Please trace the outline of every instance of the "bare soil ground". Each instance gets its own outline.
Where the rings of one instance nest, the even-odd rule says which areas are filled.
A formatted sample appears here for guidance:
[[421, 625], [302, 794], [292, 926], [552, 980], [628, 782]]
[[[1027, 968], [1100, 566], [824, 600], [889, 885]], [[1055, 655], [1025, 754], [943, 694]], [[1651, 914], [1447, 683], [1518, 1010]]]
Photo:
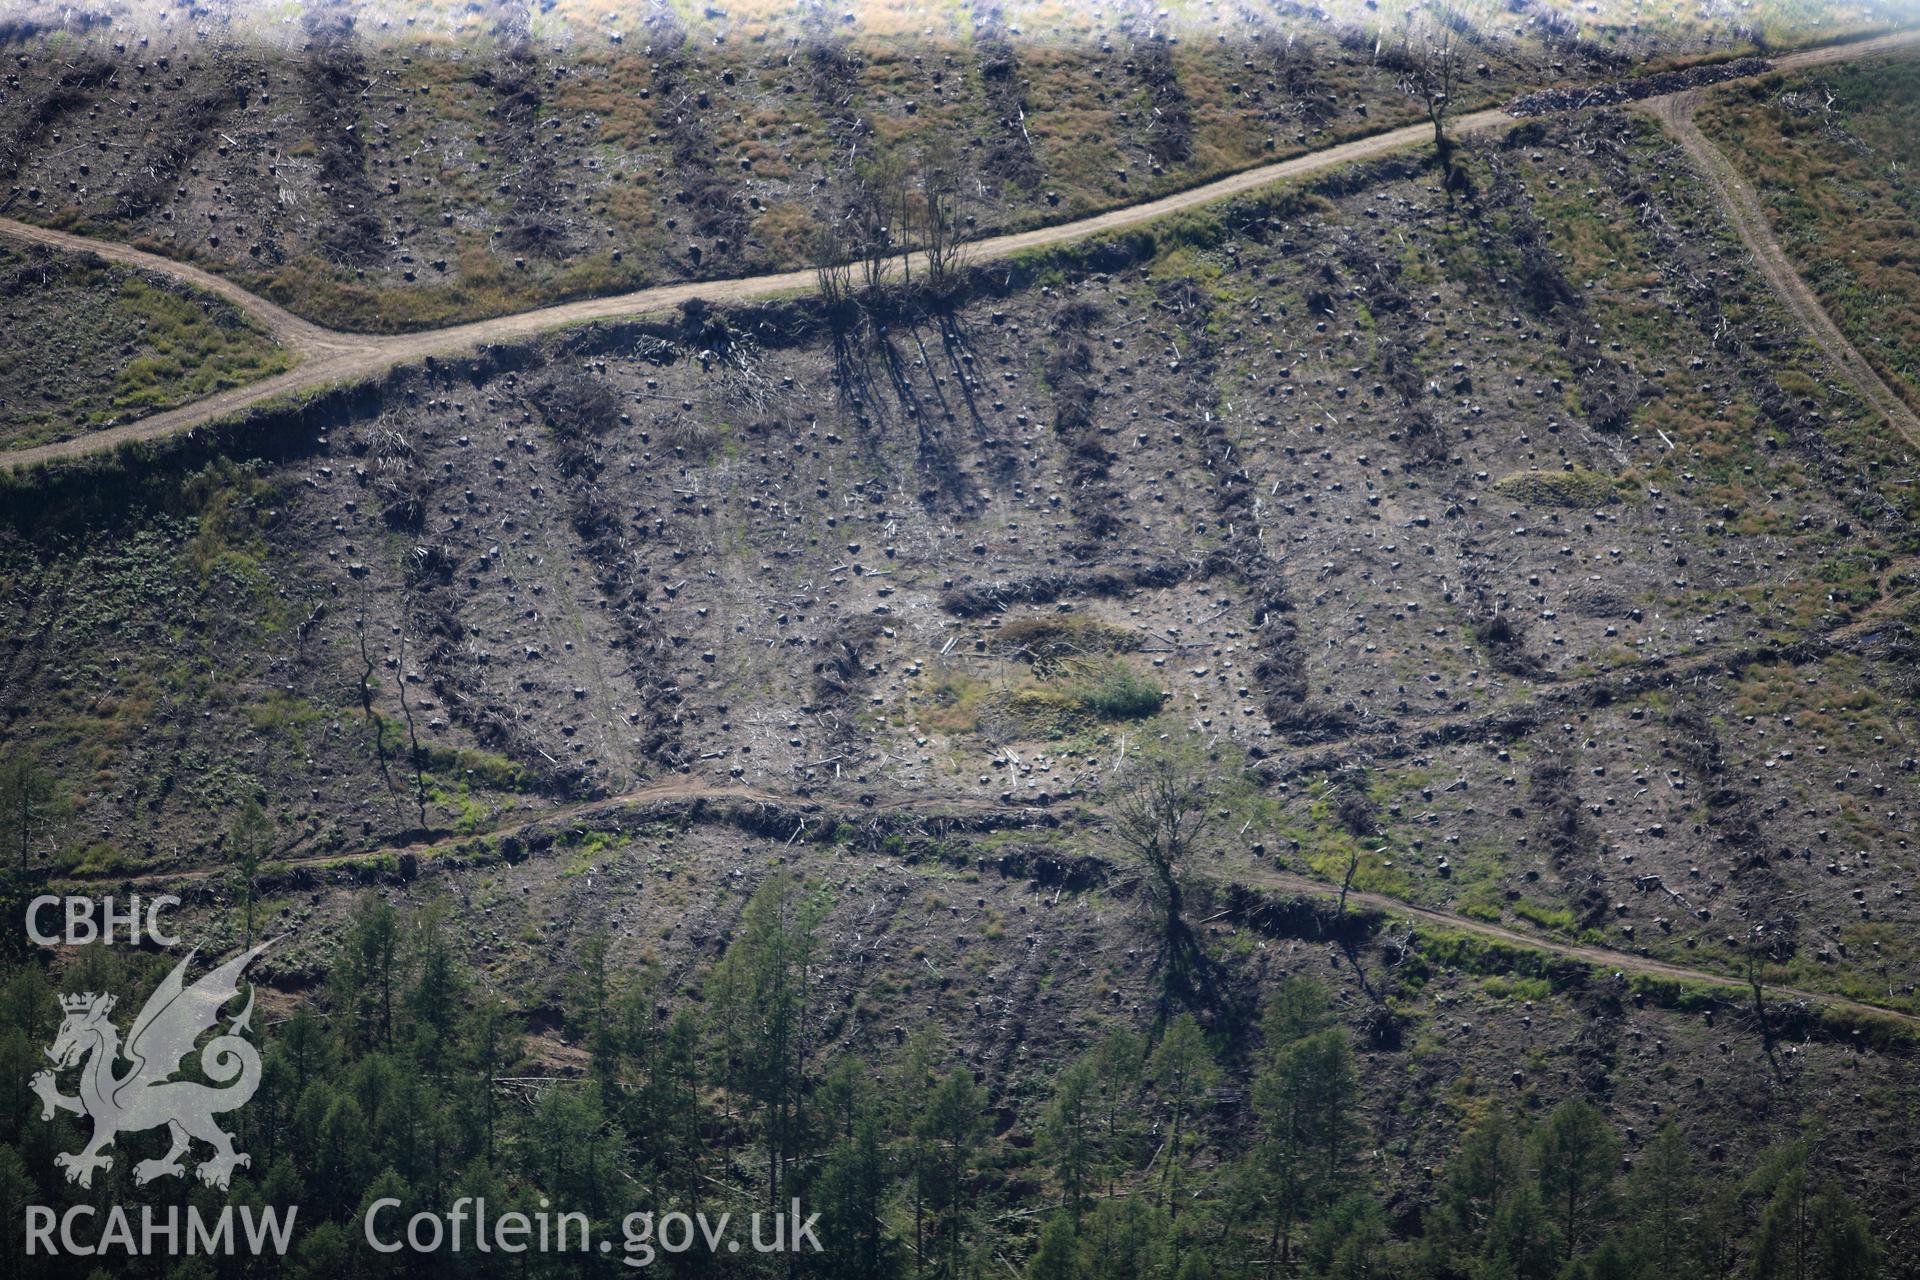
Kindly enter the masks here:
[[[49, 705], [72, 667], [113, 672], [105, 690], [35, 723], [30, 738], [75, 779], [58, 857], [81, 875], [203, 865], [219, 853], [195, 815], [260, 787], [298, 814], [285, 854], [314, 861], [418, 843], [417, 830], [485, 843], [517, 824], [661, 786], [851, 805], [1040, 809], [1090, 796], [1143, 735], [1195, 734], [1251, 771], [1229, 854], [1332, 879], [1357, 849], [1360, 887], [1498, 926], [1520, 925], [1712, 972], [1733, 971], [1722, 938], [1762, 924], [1782, 931], [1781, 973], [1833, 955], [1830, 990], [1865, 991], [1855, 955], [1906, 913], [1903, 852], [1861, 885], [1854, 859], [1800, 856], [1835, 840], [1906, 841], [1874, 800], [1905, 785], [1884, 746], [1908, 730], [1900, 665], [1911, 494], [1903, 464], [1840, 382], [1777, 383], [1795, 325], [1744, 265], [1686, 157], [1628, 114], [1525, 125], [1467, 147], [1473, 194], [1447, 196], [1416, 157], [1392, 157], [1164, 242], [1154, 258], [843, 336], [760, 345], [760, 321], [576, 331], [494, 368], [404, 371], [330, 427], [292, 427], [294, 456], [259, 473], [210, 472], [198, 502], [133, 550], [107, 530], [59, 557], [16, 548], [14, 705]], [[1100, 628], [1105, 663], [1160, 691], [1147, 720], [1103, 719], [1078, 673], [1049, 674], [996, 638], [1010, 625], [1052, 617]], [[1836, 805], [1772, 786], [1799, 773], [1754, 737], [1792, 687], [1824, 755], [1849, 776]], [[151, 577], [152, 619], [128, 616], [108, 564]], [[164, 759], [138, 727], [195, 708]], [[150, 845], [131, 852], [102, 839], [136, 813]], [[1098, 388], [1092, 435], [1069, 415], [1081, 386]], [[1750, 866], [1762, 823], [1793, 855]], [[116, 643], [144, 626], [172, 638], [136, 656]], [[427, 745], [423, 777], [407, 768], [409, 735]], [[1634, 233], [1606, 201], [1641, 201]], [[1086, 450], [1102, 456], [1100, 489], [1087, 486]], [[1721, 784], [1753, 759], [1760, 783]]]
[[[14, 60], [0, 89], [0, 171], [8, 216], [145, 246], [202, 265], [333, 327], [387, 331], [431, 327], [580, 296], [778, 271], [810, 260], [810, 232], [857, 169], [875, 160], [914, 164], [938, 138], [956, 141], [967, 224], [977, 235], [1075, 219], [1419, 118], [1402, 85], [1392, 15], [1249, 9], [1159, 13], [1150, 6], [1008, 6], [992, 39], [951, 17], [903, 28], [898, 14], [690, 13], [634, 26], [587, 6], [533, 6], [507, 0], [405, 19], [346, 0], [303, 6], [299, 22], [285, 25], [243, 6], [193, 20], [118, 0], [78, 7], [31, 6], [2, 33]], [[1533, 13], [1478, 44], [1457, 105], [1471, 110], [1547, 84], [1595, 84], [1634, 68], [1847, 38], [1886, 28], [1888, 14], [1754, 11], [1732, 20], [1651, 19], [1606, 8], [1571, 18]]]
[[[143, 440], [155, 439], [286, 397], [371, 376], [384, 369], [431, 355], [455, 354], [488, 344], [523, 340], [550, 330], [591, 321], [668, 310], [695, 298], [715, 303], [739, 303], [810, 290], [815, 282], [811, 270], [664, 287], [575, 302], [439, 330], [377, 338], [326, 331], [206, 271], [108, 242], [0, 219], [0, 234], [71, 249], [82, 248], [148, 269], [165, 270], [240, 304], [304, 357], [300, 368], [125, 427], [90, 434], [82, 439], [0, 454], [0, 463], [17, 469]], [[970, 261], [982, 263], [1127, 230], [1261, 188], [1416, 144], [1426, 136], [1426, 126], [1409, 126], [1239, 173], [1168, 196], [1068, 223], [980, 240], [967, 247]], [[1813, 67], [1852, 54], [1863, 55], [1910, 47], [1920, 36], [1910, 32], [1870, 38], [1847, 47], [1806, 50], [1775, 61], [1780, 68]], [[1490, 110], [1459, 118], [1450, 127], [1456, 134], [1469, 135], [1497, 127], [1509, 120], [1502, 112]], [[1671, 96], [1647, 99], [1648, 109], [1661, 112]]]

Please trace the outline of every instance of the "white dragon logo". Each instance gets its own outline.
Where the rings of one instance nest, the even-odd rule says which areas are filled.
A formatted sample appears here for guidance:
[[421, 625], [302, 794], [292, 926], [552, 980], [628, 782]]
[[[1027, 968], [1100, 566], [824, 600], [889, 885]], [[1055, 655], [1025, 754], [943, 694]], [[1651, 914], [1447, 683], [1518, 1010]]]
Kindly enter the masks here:
[[[187, 988], [183, 976], [195, 953], [184, 957], [142, 1007], [122, 1051], [118, 1031], [108, 1017], [116, 998], [89, 992], [60, 998], [65, 1017], [48, 1054], [56, 1069], [37, 1073], [30, 1084], [42, 1103], [42, 1120], [51, 1120], [59, 1109], [93, 1119], [93, 1137], [79, 1153], [59, 1153], [55, 1159], [69, 1181], [90, 1188], [94, 1171], [112, 1166], [112, 1156], [103, 1153], [120, 1134], [167, 1126], [173, 1145], [163, 1158], [140, 1161], [134, 1168], [135, 1183], [144, 1184], [164, 1175], [180, 1176], [192, 1138], [214, 1147], [214, 1157], [199, 1164], [195, 1173], [207, 1185], [227, 1189], [233, 1169], [251, 1164], [248, 1155], [234, 1151], [231, 1136], [214, 1123], [214, 1115], [244, 1106], [258, 1088], [262, 1068], [257, 1050], [245, 1038], [254, 1004], [250, 986], [245, 1008], [200, 1053], [203, 1073], [222, 1088], [171, 1079], [202, 1034], [217, 1024], [221, 1009], [237, 995], [240, 973], [269, 945], [271, 940], [220, 966]], [[82, 1064], [77, 1098], [59, 1094], [55, 1073]], [[130, 1066], [123, 1075], [114, 1074], [122, 1052]]]

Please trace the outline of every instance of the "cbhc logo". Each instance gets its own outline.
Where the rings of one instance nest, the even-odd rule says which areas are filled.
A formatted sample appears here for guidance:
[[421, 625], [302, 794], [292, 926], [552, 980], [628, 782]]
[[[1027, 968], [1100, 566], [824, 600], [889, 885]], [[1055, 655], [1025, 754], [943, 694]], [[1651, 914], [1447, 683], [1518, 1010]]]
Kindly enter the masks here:
[[[84, 945], [97, 941], [113, 944], [118, 933], [128, 945], [139, 945], [143, 936], [154, 943], [166, 947], [178, 946], [178, 937], [164, 931], [160, 921], [160, 911], [180, 905], [181, 899], [174, 895], [161, 895], [148, 901], [143, 916], [141, 895], [133, 894], [125, 907], [117, 906], [113, 897], [97, 900], [85, 897], [42, 895], [29, 902], [26, 914], [27, 934], [32, 941], [41, 946]], [[42, 928], [42, 916], [49, 907], [60, 909], [54, 920], [64, 926], [63, 932], [49, 933]]]

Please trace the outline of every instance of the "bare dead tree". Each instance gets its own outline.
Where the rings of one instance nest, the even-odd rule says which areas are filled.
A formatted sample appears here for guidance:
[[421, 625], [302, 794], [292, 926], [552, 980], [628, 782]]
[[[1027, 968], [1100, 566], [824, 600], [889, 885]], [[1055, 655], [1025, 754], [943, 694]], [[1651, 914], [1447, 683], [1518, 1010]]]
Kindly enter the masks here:
[[1450, 158], [1453, 144], [1446, 132], [1446, 120], [1454, 109], [1457, 87], [1465, 59], [1464, 32], [1468, 20], [1453, 12], [1430, 5], [1408, 10], [1402, 26], [1402, 90], [1422, 104], [1435, 133], [1435, 148], [1443, 164]]
[[1750, 926], [1745, 947], [1745, 973], [1751, 1000], [1750, 1014], [1761, 1040], [1763, 1053], [1775, 1078], [1784, 1084], [1788, 1078], [1777, 1051], [1773, 1017], [1765, 1002], [1766, 963], [1770, 956], [1769, 925], [1764, 922]]
[[871, 299], [886, 290], [892, 275], [897, 247], [897, 230], [906, 205], [905, 194], [907, 186], [899, 166], [890, 162], [876, 162], [864, 167], [859, 174], [848, 218], [858, 262], [863, 295]]
[[373, 684], [375, 676], [375, 665], [369, 652], [367, 639], [368, 603], [369, 592], [364, 593], [354, 623], [357, 643], [362, 665], [359, 683], [364, 717], [373, 737], [378, 765], [389, 795], [398, 803], [398, 793], [390, 772], [386, 747], [384, 725], [373, 704]]
[[855, 269], [845, 227], [838, 217], [830, 217], [822, 222], [815, 231], [812, 248], [815, 267], [816, 284], [822, 301], [831, 316], [839, 318], [849, 314], [855, 301], [854, 282]]
[[949, 293], [956, 286], [964, 261], [964, 248], [957, 211], [960, 164], [959, 158], [949, 146], [931, 146], [922, 154], [917, 185], [919, 190], [917, 238], [924, 249], [928, 290], [937, 296]]
[[1186, 900], [1191, 860], [1209, 822], [1210, 789], [1202, 772], [1182, 761], [1164, 756], [1152, 756], [1133, 764], [1120, 784], [1111, 810], [1113, 835], [1125, 859], [1139, 869], [1142, 905], [1154, 922], [1162, 982], [1163, 1016], [1176, 1003], [1203, 994], [1211, 985], [1207, 958], [1186, 918]]
[[[420, 829], [426, 828], [426, 802], [423, 771], [424, 757], [418, 738], [414, 715], [406, 695], [406, 646], [404, 621], [398, 632], [399, 638], [397, 657], [397, 695], [409, 741], [409, 755], [413, 770], [414, 796]], [[403, 619], [408, 615], [411, 599], [410, 595], [402, 612]]]
[[885, 186], [880, 190], [889, 211], [889, 242], [899, 255], [902, 283], [910, 289], [912, 285], [912, 259], [911, 252], [916, 216], [916, 197], [914, 175], [905, 165], [895, 164], [885, 173]]

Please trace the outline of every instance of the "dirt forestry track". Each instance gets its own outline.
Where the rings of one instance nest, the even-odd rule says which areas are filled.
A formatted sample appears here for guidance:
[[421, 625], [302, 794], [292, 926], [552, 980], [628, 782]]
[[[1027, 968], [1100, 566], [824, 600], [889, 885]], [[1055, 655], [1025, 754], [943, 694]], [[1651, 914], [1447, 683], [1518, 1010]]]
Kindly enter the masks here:
[[[812, 269], [726, 280], [683, 283], [567, 303], [435, 330], [393, 335], [342, 334], [311, 323], [209, 271], [119, 244], [0, 218], [0, 235], [100, 257], [170, 276], [223, 297], [259, 321], [301, 359], [291, 371], [120, 426], [57, 442], [0, 454], [0, 467], [16, 469], [68, 459], [193, 429], [275, 399], [374, 377], [395, 365], [531, 338], [549, 330], [589, 322], [671, 310], [696, 297], [714, 303], [742, 303], [814, 290]], [[1432, 137], [1425, 123], [1388, 131], [1236, 174], [1168, 196], [1078, 220], [970, 242], [966, 253], [976, 263], [1066, 244], [1088, 236], [1128, 229], [1267, 186], [1421, 144]], [[1920, 42], [1918, 29], [1806, 50], [1772, 60], [1773, 71], [1790, 71], [1842, 60], [1909, 49]], [[1755, 243], [1737, 201], [1716, 176], [1715, 185], [1775, 285], [1788, 294], [1774, 268], [1797, 285], [1810, 311], [1881, 390], [1886, 389], [1835, 329], [1774, 247], [1773, 266]], [[1502, 109], [1487, 109], [1454, 119], [1450, 126], [1455, 135], [1493, 130], [1514, 122]], [[1648, 109], [1690, 125], [1691, 106], [1675, 109], [1674, 99], [1692, 100], [1692, 90], [1642, 101]], [[1747, 192], [1752, 221], [1764, 234], [1764, 223]], [[1693, 135], [1711, 155], [1719, 155], [1695, 129]]]
[[1822, 351], [1857, 389], [1863, 398], [1915, 447], [1920, 449], [1920, 416], [1886, 383], [1840, 330], [1792, 265], [1766, 217], [1752, 186], [1740, 176], [1728, 158], [1693, 122], [1699, 90], [1691, 90], [1648, 101], [1647, 106], [1681, 145], [1710, 185], [1762, 275]]
[[[1049, 805], [1006, 804], [967, 794], [934, 795], [900, 791], [855, 801], [836, 797], [777, 793], [743, 785], [718, 786], [699, 780], [675, 776], [650, 781], [618, 794], [557, 805], [519, 821], [475, 833], [426, 832], [411, 842], [346, 854], [305, 852], [298, 841], [274, 860], [287, 868], [452, 850], [477, 834], [489, 838], [516, 835], [534, 827], [568, 821], [601, 822], [625, 810], [682, 802], [736, 802], [777, 806], [805, 813], [883, 814], [887, 813], [1032, 815], [1061, 809], [1088, 796], [1076, 791], [1060, 795]], [[1543, 683], [1515, 702], [1487, 711], [1419, 717], [1399, 723], [1391, 734], [1358, 729], [1320, 741], [1273, 750], [1262, 761], [1268, 771], [1323, 768], [1330, 756], [1352, 752], [1370, 743], [1382, 756], [1474, 733], [1498, 733], [1499, 726], [1541, 713], [1549, 704], [1588, 697], [1602, 686], [1643, 677], [1678, 679], [1758, 652], [1745, 644], [1731, 643], [1705, 648], [1683, 656], [1653, 659], [1604, 674]], [[1812, 651], [1831, 651], [1874, 632], [1915, 601], [1911, 595], [1889, 594], [1872, 603], [1846, 623], [1806, 638]], [[141, 883], [184, 882], [227, 873], [227, 863], [175, 867], [140, 878]], [[1902, 558], [1882, 571], [1889, 579], [1920, 572], [1920, 558]], [[75, 877], [76, 881], [114, 878], [119, 872], [99, 877]]]
[[[1219, 878], [1228, 883], [1304, 898], [1342, 897], [1350, 904], [1413, 922], [1558, 956], [1620, 973], [1632, 973], [1743, 991], [1750, 988], [1744, 979], [1598, 946], [1565, 941], [1513, 929], [1444, 910], [1419, 906], [1389, 895], [1361, 890], [1342, 891], [1338, 885], [1290, 872], [1256, 867], [1237, 867]], [[991, 812], [1031, 820], [1040, 810], [986, 803], [967, 797], [897, 801], [869, 807], [834, 805], [812, 797], [781, 796], [751, 788], [709, 785], [698, 781], [675, 779], [647, 785], [617, 797], [571, 805], [489, 833], [498, 838], [570, 818], [607, 820], [623, 810], [673, 803], [738, 803], [776, 805], [802, 815], [827, 809], [848, 812], [891, 810]], [[285, 869], [365, 865], [406, 854], [430, 856], [420, 869], [430, 873], [435, 851], [454, 852], [468, 837], [426, 841], [353, 855], [307, 855], [277, 861]], [[1826, 993], [1766, 984], [1764, 993], [1800, 1003], [1832, 1007], [1890, 1020], [1920, 1031], [1920, 1016]], [[226, 868], [189, 868], [137, 877], [132, 883], [142, 888], [180, 888], [226, 875]]]
[[[1543, 951], [1582, 963], [1618, 971], [1741, 990], [1750, 989], [1746, 980], [1601, 947], [1554, 940], [1440, 910], [1420, 907], [1383, 894], [1352, 890], [1345, 894], [1346, 902], [1394, 916], [1535, 951]], [[1895, 1021], [1907, 1027], [1920, 1029], [1920, 1017], [1838, 996], [1765, 983], [1765, 994], [1815, 1005], [1823, 1005]], [[1259, 870], [1235, 872], [1236, 882], [1294, 895], [1326, 897], [1340, 895], [1339, 886], [1284, 872]]]
[[[808, 795], [780, 794], [741, 785], [716, 785], [699, 780], [676, 777], [645, 783], [621, 794], [563, 804], [479, 833], [454, 835], [443, 830], [422, 832], [410, 842], [345, 853], [305, 853], [299, 841], [273, 861], [278, 868], [293, 869], [370, 863], [403, 855], [457, 854], [477, 837], [494, 840], [521, 835], [536, 828], [575, 824], [589, 828], [609, 824], [627, 813], [662, 806], [728, 803], [774, 807], [801, 815], [803, 829], [816, 815], [858, 817], [905, 813], [925, 817], [999, 815], [1012, 822], [1031, 822], [1049, 811], [1045, 807], [994, 803], [971, 795], [905, 795], [862, 801]], [[220, 863], [176, 867], [137, 875], [132, 882], [142, 886], [173, 885], [208, 881], [231, 873], [230, 864]], [[122, 873], [64, 876], [62, 882], [83, 883], [126, 879]]]
[[[62, 442], [0, 454], [0, 464], [15, 468], [74, 458], [129, 443], [181, 433], [277, 398], [373, 377], [394, 366], [498, 343], [522, 341], [568, 325], [669, 310], [697, 297], [715, 303], [741, 303], [813, 290], [811, 269], [730, 280], [682, 283], [569, 303], [431, 331], [394, 335], [346, 334], [315, 325], [211, 272], [126, 246], [0, 219], [0, 234], [171, 276], [227, 300], [263, 325], [301, 361], [291, 371], [129, 424]], [[1820, 346], [1874, 407], [1920, 448], [1920, 421], [1847, 341], [1788, 262], [1751, 189], [1692, 121], [1697, 90], [1644, 99], [1641, 105], [1666, 123], [1704, 173], [1764, 275]], [[1430, 141], [1430, 128], [1421, 123], [1229, 176], [1180, 193], [1080, 220], [974, 242], [967, 250], [975, 261], [988, 261], [1130, 228], [1238, 195]], [[1615, 970], [1744, 990], [1744, 980], [1642, 956], [1523, 932], [1377, 893], [1352, 891], [1347, 900], [1393, 916]], [[854, 805], [669, 779], [617, 796], [549, 811], [495, 836], [558, 820], [604, 817], [624, 808], [699, 802], [775, 805], [802, 813], [854, 809]], [[1908, 51], [1920, 43], [1920, 32], [1906, 32], [1791, 54], [1773, 61], [1773, 71], [1791, 71], [1847, 59]], [[1338, 885], [1263, 867], [1235, 867], [1224, 877], [1253, 887], [1322, 898], [1340, 893]], [[426, 837], [416, 844], [353, 855], [295, 855], [285, 866], [315, 866], [362, 862], [403, 853], [452, 852], [460, 840]], [[966, 798], [890, 798], [876, 807], [936, 814], [948, 810], [1032, 815], [1033, 811]], [[1920, 1029], [1920, 1016], [1816, 992], [1769, 986], [1780, 997], [1883, 1017]], [[1502, 110], [1485, 110], [1452, 121], [1455, 135], [1496, 130], [1513, 122]], [[145, 883], [185, 883], [219, 874], [211, 868], [184, 868], [146, 878]], [[1883, 606], [1826, 638], [1840, 640], [1876, 622]], [[1409, 727], [1436, 734], [1456, 727], [1448, 720]], [[1297, 749], [1302, 756], [1341, 747], [1332, 742]], [[1476, 718], [1461, 718], [1460, 728], [1471, 728]]]

